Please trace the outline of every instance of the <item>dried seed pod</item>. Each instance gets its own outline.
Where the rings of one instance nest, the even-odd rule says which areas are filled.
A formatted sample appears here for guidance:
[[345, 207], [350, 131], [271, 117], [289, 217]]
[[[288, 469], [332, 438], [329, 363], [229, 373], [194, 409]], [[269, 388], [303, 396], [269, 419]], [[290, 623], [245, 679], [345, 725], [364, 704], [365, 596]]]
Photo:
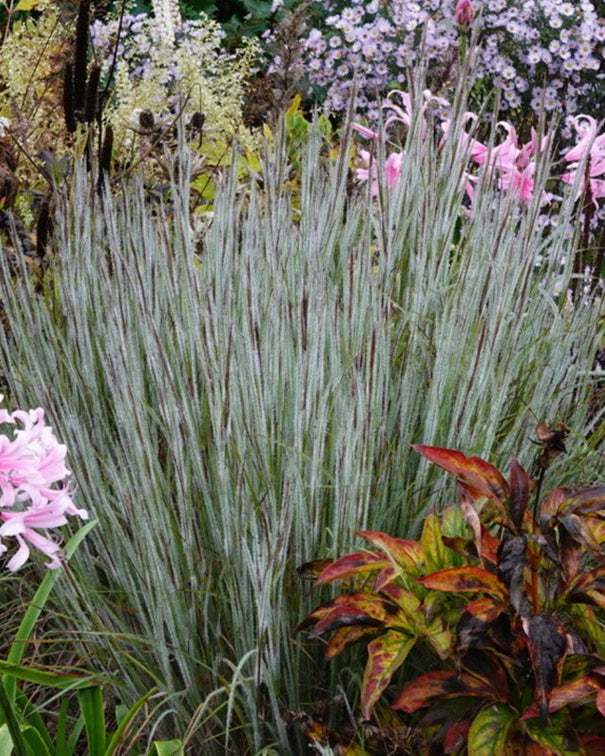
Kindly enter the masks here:
[[199, 131], [203, 129], [205, 122], [206, 118], [204, 114], [198, 111], [195, 111], [192, 116], [189, 124], [192, 130]]
[[73, 78], [73, 67], [71, 63], [67, 63], [64, 71], [63, 94], [63, 105], [66, 128], [67, 128], [68, 132], [73, 133], [76, 131], [76, 121], [74, 109]]
[[98, 94], [101, 70], [99, 66], [94, 66], [91, 71], [86, 90], [85, 122], [90, 124], [94, 122], [97, 114]]
[[88, 30], [90, 10], [90, 0], [81, 0], [78, 13], [76, 33], [73, 74], [73, 105], [76, 118], [83, 118], [85, 113], [86, 99], [88, 36]]
[[145, 131], [152, 130], [155, 126], [155, 121], [153, 113], [147, 109], [141, 111], [138, 118], [140, 127]]
[[542, 452], [538, 455], [535, 465], [537, 471], [546, 470], [550, 467], [553, 460], [562, 454], [567, 452], [565, 445], [565, 440], [569, 429], [562, 423], [557, 423], [551, 427], [547, 422], [539, 422], [536, 426], [536, 432], [537, 440], [532, 441], [542, 447]]

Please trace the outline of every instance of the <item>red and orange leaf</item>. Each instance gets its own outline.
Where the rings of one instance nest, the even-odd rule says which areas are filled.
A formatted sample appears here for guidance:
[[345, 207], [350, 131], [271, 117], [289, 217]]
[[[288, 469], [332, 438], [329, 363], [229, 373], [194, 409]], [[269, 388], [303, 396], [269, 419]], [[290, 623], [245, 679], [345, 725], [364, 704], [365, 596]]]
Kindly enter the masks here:
[[486, 559], [494, 564], [497, 564], [498, 558], [498, 551], [501, 544], [501, 539], [493, 535], [486, 527], [482, 525], [481, 533], [482, 555]]
[[396, 631], [388, 631], [368, 644], [368, 657], [362, 685], [361, 706], [361, 714], [364, 719], [369, 719], [374, 706], [390, 682], [394, 673], [405, 660], [416, 642], [416, 638], [408, 636]]
[[408, 713], [412, 713], [427, 705], [435, 698], [449, 698], [463, 696], [475, 696], [494, 701], [505, 701], [506, 692], [495, 688], [486, 680], [477, 675], [464, 672], [459, 673], [443, 671], [435, 671], [424, 674], [407, 684], [392, 704], [393, 708], [402, 710]]
[[424, 562], [424, 550], [421, 543], [412, 540], [401, 538], [391, 536], [385, 533], [374, 531], [361, 531], [356, 534], [369, 541], [374, 545], [381, 549], [394, 559], [397, 563], [409, 569], [417, 569]]
[[324, 654], [327, 659], [335, 658], [338, 655], [346, 648], [362, 639], [375, 635], [377, 632], [381, 632], [381, 628], [366, 627], [354, 625], [352, 626], [346, 626], [336, 629], [326, 647]]
[[596, 706], [600, 714], [605, 717], [605, 690], [600, 687], [597, 693], [596, 700]]
[[[587, 675], [573, 681], [556, 687], [551, 690], [548, 702], [548, 713], [551, 714], [570, 704], [588, 700], [594, 697], [599, 691], [603, 692], [598, 682], [593, 678]], [[540, 708], [538, 703], [534, 702], [524, 713], [521, 719], [527, 719], [540, 716]]]
[[596, 486], [576, 492], [569, 496], [565, 504], [570, 507], [574, 512], [582, 514], [592, 513], [605, 510], [605, 486]]
[[391, 563], [383, 568], [377, 575], [374, 582], [374, 588], [377, 592], [381, 592], [383, 588], [391, 583], [401, 575], [401, 569]]
[[605, 520], [595, 516], [585, 516], [582, 524], [583, 530], [589, 531], [594, 542], [598, 543], [601, 547], [605, 542]]
[[323, 633], [345, 626], [360, 625], [366, 627], [383, 627], [387, 616], [391, 615], [395, 607], [374, 594], [359, 591], [337, 597], [326, 606], [321, 608], [324, 612], [322, 617], [318, 620], [310, 636], [317, 637]]
[[423, 577], [416, 578], [425, 588], [449, 592], [482, 591], [502, 601], [508, 597], [508, 590], [506, 586], [497, 576], [482, 568], [465, 566], [445, 569]]
[[565, 578], [569, 583], [577, 577], [581, 562], [583, 553], [583, 549], [581, 544], [570, 536], [564, 528], [560, 534], [559, 544], [560, 560]]
[[467, 740], [468, 733], [471, 725], [470, 721], [461, 720], [455, 723], [448, 729], [443, 740], [443, 754], [449, 754], [461, 751]]
[[605, 567], [598, 567], [581, 575], [572, 586], [569, 594], [571, 601], [586, 601], [586, 597], [590, 599], [590, 603], [594, 603], [598, 606], [605, 607]]
[[410, 593], [402, 586], [397, 583], [381, 581], [380, 589], [380, 593], [398, 604], [402, 601], [405, 602], [407, 594]]
[[319, 575], [315, 584], [325, 584], [333, 581], [350, 577], [354, 575], [366, 574], [378, 570], [391, 564], [391, 563], [384, 553], [379, 554], [372, 552], [356, 552], [344, 556], [329, 564]]
[[483, 597], [470, 602], [463, 610], [485, 623], [489, 623], [495, 621], [505, 609], [507, 605], [506, 602], [498, 601], [490, 597]]
[[429, 704], [433, 699], [447, 694], [452, 686], [456, 683], [458, 677], [457, 673], [443, 670], [438, 670], [421, 675], [407, 684], [392, 703], [392, 708], [409, 713], [413, 713]]
[[558, 488], [550, 491], [541, 504], [540, 511], [543, 519], [547, 521], [561, 512], [565, 508], [564, 504], [568, 502], [570, 493], [569, 489]]
[[466, 457], [461, 451], [416, 444], [411, 447], [430, 461], [454, 475], [472, 499], [476, 499], [485, 496], [497, 503], [501, 503], [509, 499], [510, 493], [509, 485], [496, 467], [478, 457]]

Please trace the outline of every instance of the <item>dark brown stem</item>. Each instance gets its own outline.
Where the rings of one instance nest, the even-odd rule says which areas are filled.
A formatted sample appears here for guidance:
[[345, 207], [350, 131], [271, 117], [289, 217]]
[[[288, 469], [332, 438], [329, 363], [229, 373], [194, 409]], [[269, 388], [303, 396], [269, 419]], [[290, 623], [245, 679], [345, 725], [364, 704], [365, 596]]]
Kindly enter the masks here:
[[90, 8], [90, 0], [81, 0], [77, 20], [74, 60], [73, 75], [74, 109], [77, 119], [82, 120], [85, 112], [86, 100], [88, 37], [89, 14]]
[[538, 517], [540, 496], [541, 490], [545, 475], [546, 469], [545, 467], [541, 466], [540, 471], [538, 477], [537, 484], [535, 492], [533, 512], [534, 517], [534, 521], [537, 522]]

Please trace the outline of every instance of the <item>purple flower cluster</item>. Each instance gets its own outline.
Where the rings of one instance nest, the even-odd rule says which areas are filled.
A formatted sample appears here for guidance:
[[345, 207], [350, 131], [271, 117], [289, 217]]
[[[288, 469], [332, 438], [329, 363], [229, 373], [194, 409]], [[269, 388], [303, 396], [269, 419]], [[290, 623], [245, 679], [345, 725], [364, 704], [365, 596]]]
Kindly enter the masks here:
[[[460, 57], [461, 40], [468, 38], [468, 24], [458, 24], [456, 0], [393, 0], [387, 3], [376, 0], [353, 0], [343, 8], [342, 3], [326, 0], [320, 4], [328, 14], [320, 28], [310, 29], [304, 43], [304, 66], [310, 83], [326, 88], [328, 108], [337, 112], [345, 109], [356, 77], [358, 91], [356, 110], [375, 120], [378, 115], [377, 100], [386, 90], [406, 82], [406, 72], [421, 63], [426, 63], [433, 92], [442, 90], [455, 76]], [[488, 86], [497, 86], [502, 90], [501, 111], [530, 109], [536, 113], [543, 107], [547, 112], [561, 109], [566, 116], [573, 116], [581, 110], [594, 112], [597, 99], [595, 91], [605, 77], [605, 20], [598, 17], [593, 3], [588, 0], [472, 0], [472, 26], [477, 25], [476, 77]]]
[[0, 555], [8, 551], [2, 540], [14, 536], [19, 548], [6, 565], [11, 572], [17, 570], [28, 560], [31, 545], [48, 557], [47, 567], [56, 568], [60, 566], [60, 546], [57, 540], [41, 534], [38, 530], [58, 527], [67, 522], [66, 515], [75, 515], [88, 520], [88, 513], [74, 506], [69, 488], [65, 484], [58, 485], [70, 474], [65, 465], [66, 446], [58, 443], [50, 427], [44, 423], [44, 410], [40, 408], [28, 412], [19, 410], [12, 413], [0, 408], [0, 422], [9, 432], [0, 436], [0, 546]]

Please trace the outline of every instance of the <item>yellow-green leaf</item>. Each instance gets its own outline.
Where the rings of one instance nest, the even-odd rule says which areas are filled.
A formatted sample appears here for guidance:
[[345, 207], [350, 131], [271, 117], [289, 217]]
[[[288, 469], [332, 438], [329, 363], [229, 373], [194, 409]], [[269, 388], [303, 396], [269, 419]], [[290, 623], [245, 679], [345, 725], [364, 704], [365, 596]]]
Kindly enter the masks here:
[[429, 513], [425, 520], [421, 537], [421, 542], [424, 552], [425, 569], [430, 573], [451, 565], [451, 553], [444, 544], [442, 540], [442, 531], [438, 516], [434, 513]]
[[13, 10], [18, 11], [25, 11], [25, 12], [33, 10], [42, 4], [43, 0], [19, 0], [19, 1]]
[[496, 704], [481, 711], [473, 721], [469, 730], [467, 746], [468, 750], [468, 756], [491, 756], [505, 753], [505, 745], [510, 728], [516, 717], [516, 713], [504, 705]]
[[416, 642], [416, 638], [408, 636], [396, 631], [388, 631], [368, 644], [368, 659], [365, 670], [362, 686], [361, 711], [363, 719], [367, 719], [371, 716], [373, 707], [389, 684], [394, 673], [400, 666], [406, 658]]

